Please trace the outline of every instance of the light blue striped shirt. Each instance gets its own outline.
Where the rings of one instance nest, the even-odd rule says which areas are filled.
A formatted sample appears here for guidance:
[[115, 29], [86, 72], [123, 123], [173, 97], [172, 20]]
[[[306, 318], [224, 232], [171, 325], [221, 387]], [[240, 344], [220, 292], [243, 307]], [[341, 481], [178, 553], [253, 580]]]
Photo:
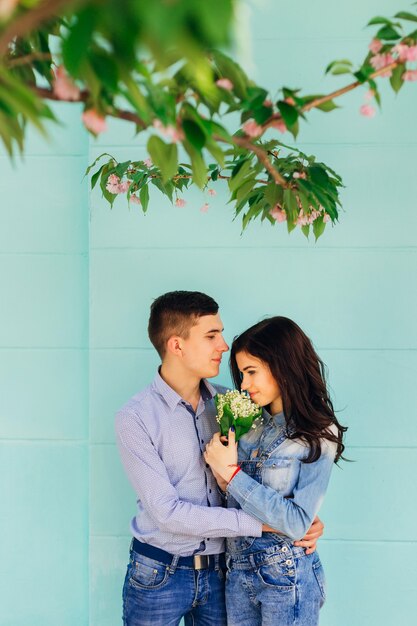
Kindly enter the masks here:
[[215, 480], [202, 455], [206, 445], [219, 428], [215, 418], [214, 395], [224, 388], [216, 388], [204, 379], [201, 385], [201, 396], [196, 412], [157, 374], [152, 384], [129, 400], [116, 415], [116, 437], [123, 465], [137, 496], [137, 513], [131, 522], [131, 531], [137, 539], [175, 554], [186, 556], [196, 553], [215, 554], [225, 551], [223, 537], [252, 536], [262, 536], [262, 523], [242, 510], [223, 508]]

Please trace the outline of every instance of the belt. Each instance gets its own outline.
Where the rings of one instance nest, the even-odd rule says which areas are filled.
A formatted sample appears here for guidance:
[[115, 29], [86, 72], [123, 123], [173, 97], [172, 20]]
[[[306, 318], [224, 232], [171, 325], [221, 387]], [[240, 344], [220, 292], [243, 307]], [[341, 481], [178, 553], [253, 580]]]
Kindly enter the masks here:
[[[177, 566], [188, 567], [198, 570], [205, 569], [214, 569], [218, 567], [225, 569], [225, 556], [224, 552], [219, 554], [211, 555], [202, 555], [202, 554], [180, 557], [178, 559]], [[170, 566], [175, 556], [174, 555], [154, 546], [140, 542], [135, 538], [133, 538], [132, 545], [132, 549], [139, 554], [163, 563]]]

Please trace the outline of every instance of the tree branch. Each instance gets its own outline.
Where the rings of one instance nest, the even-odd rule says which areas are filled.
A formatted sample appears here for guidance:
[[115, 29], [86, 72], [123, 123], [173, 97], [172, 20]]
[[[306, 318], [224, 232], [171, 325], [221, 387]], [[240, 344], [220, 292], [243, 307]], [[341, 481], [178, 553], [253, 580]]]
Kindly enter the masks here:
[[6, 60], [6, 65], [7, 69], [22, 65], [26, 65], [32, 63], [32, 61], [52, 61], [52, 56], [50, 53], [42, 52], [34, 52], [25, 56], [15, 57], [11, 57]]

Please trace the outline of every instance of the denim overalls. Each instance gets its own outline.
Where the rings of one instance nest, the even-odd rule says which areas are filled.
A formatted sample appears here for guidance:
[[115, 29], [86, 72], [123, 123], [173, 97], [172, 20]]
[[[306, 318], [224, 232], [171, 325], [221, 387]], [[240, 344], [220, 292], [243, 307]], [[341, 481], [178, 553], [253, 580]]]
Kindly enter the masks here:
[[[227, 542], [227, 566], [226, 601], [228, 620], [228, 626], [317, 626], [319, 610], [324, 601], [324, 573], [317, 552], [306, 556], [304, 548], [295, 547], [289, 537], [275, 533], [265, 533], [260, 538], [249, 537], [229, 538]], [[279, 463], [278, 448], [287, 440], [285, 428], [281, 427], [264, 450], [261, 444], [255, 458], [239, 461], [242, 469], [236, 476], [244, 473], [259, 483], [263, 484], [263, 475], [266, 467], [274, 467], [274, 462]], [[228, 506], [240, 506], [229, 493], [228, 498]], [[250, 499], [250, 490], [246, 500]]]

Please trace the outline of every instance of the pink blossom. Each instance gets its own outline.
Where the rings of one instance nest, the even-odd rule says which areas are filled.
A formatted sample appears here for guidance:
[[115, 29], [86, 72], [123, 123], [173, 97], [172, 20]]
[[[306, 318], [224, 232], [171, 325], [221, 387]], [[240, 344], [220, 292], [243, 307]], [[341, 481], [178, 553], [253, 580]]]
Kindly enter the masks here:
[[216, 81], [216, 85], [221, 88], [226, 90], [229, 91], [233, 90], [234, 85], [233, 85], [232, 81], [227, 78], [221, 78]]
[[375, 94], [374, 90], [370, 89], [365, 94], [365, 101], [368, 102], [373, 99], [373, 98]]
[[128, 190], [131, 183], [130, 181], [124, 181], [119, 184], [119, 188], [118, 193], [126, 193]]
[[206, 203], [200, 208], [200, 212], [205, 213], [207, 212], [209, 208], [209, 204], [207, 203]]
[[217, 194], [217, 192], [213, 189], [209, 189], [208, 192], [209, 195], [212, 196], [216, 196]]
[[374, 38], [369, 45], [369, 49], [373, 54], [377, 54], [381, 49], [383, 46], [382, 42], [378, 39]]
[[416, 61], [417, 61], [417, 45], [415, 45], [409, 47], [407, 53], [407, 58], [406, 60], [411, 62]]
[[285, 102], [293, 106], [295, 105], [295, 101], [292, 97], [289, 97], [285, 98], [284, 102]]
[[149, 168], [153, 167], [153, 163], [151, 159], [152, 158], [148, 158], [143, 161], [143, 162], [145, 166]]
[[243, 126], [242, 128], [245, 133], [250, 137], [255, 138], [261, 135], [263, 131], [263, 130], [262, 126], [258, 125], [254, 120], [248, 120]]
[[186, 201], [185, 200], [181, 198], [177, 198], [175, 202], [175, 206], [181, 208], [185, 207], [186, 203]]
[[106, 188], [110, 193], [115, 194], [119, 193], [119, 187], [120, 179], [117, 175], [113, 174], [112, 174], [107, 178]]
[[130, 197], [130, 202], [134, 203], [135, 204], [140, 205], [141, 203], [139, 197], [134, 194], [133, 193]]
[[409, 49], [408, 45], [399, 43], [401, 44], [399, 44], [395, 45], [392, 50], [392, 52], [397, 54], [398, 56], [398, 60], [402, 62], [404, 62], [407, 60], [408, 50]]
[[271, 127], [275, 128], [280, 131], [278, 132], [285, 133], [287, 129], [285, 124], [283, 120], [281, 119], [277, 119], [272, 122]]
[[323, 221], [324, 223], [328, 223], [331, 219], [329, 214], [325, 213], [323, 217]]
[[308, 225], [309, 221], [309, 216], [305, 215], [304, 214], [303, 210], [301, 210], [297, 219], [297, 225], [302, 226]]
[[65, 70], [64, 66], [60, 65], [55, 71], [55, 75], [53, 87], [53, 91], [57, 98], [61, 100], [65, 100], [74, 101], [78, 100], [80, 95], [80, 90], [74, 83], [68, 75]]
[[293, 178], [296, 179], [306, 179], [307, 177], [306, 172], [299, 172], [297, 171], [293, 173]]
[[272, 217], [278, 222], [280, 223], [284, 221], [286, 221], [287, 218], [285, 210], [284, 210], [278, 205], [274, 206], [269, 212]]
[[360, 112], [363, 116], [371, 118], [372, 117], [375, 115], [376, 111], [374, 107], [368, 104], [365, 104], [360, 107]]
[[269, 108], [273, 106], [273, 104], [271, 100], [270, 99], [266, 99], [263, 103], [264, 108], [265, 107], [268, 107]]
[[[378, 54], [371, 58], [370, 63], [375, 70], [380, 70], [394, 62], [394, 59], [390, 53], [384, 54]], [[392, 73], [391, 70], [387, 70], [387, 71], [380, 74], [381, 77], [390, 77]]]
[[402, 79], [405, 81], [416, 81], [417, 79], [417, 70], [408, 70], [403, 74]]
[[82, 115], [82, 119], [85, 126], [89, 131], [96, 135], [97, 135], [107, 130], [107, 126], [105, 118], [98, 113], [95, 109], [89, 109], [84, 111]]
[[178, 143], [176, 142], [181, 141], [184, 139], [184, 135], [181, 129], [178, 129], [172, 125], [164, 126], [158, 118], [153, 121], [153, 127], [157, 130], [161, 132], [161, 134], [171, 139], [173, 143]]

